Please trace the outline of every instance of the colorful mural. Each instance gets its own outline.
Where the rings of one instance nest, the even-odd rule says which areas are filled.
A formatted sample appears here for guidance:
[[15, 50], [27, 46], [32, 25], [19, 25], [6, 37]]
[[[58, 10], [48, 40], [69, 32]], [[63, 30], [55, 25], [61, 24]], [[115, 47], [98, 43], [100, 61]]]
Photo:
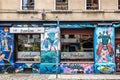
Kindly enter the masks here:
[[60, 36], [58, 35], [60, 35], [60, 31], [59, 28], [45, 28], [45, 30], [44, 34], [41, 34], [41, 50], [46, 51], [55, 51], [60, 50], [60, 39], [59, 41]]
[[[60, 46], [59, 34], [60, 34], [59, 28], [45, 28], [45, 33], [43, 34], [41, 34], [41, 62], [44, 63], [48, 63], [46, 62], [50, 63], [54, 63], [56, 60], [56, 54], [60, 55], [59, 54], [60, 48]], [[59, 56], [57, 57], [59, 58]]]
[[99, 63], [101, 64], [97, 63], [95, 65], [95, 71], [96, 73], [107, 74], [112, 74], [116, 72], [116, 68], [115, 63]]
[[[56, 65], [55, 63], [41, 63], [40, 66], [40, 73], [43, 74], [56, 74]], [[60, 64], [58, 64], [58, 71], [57, 72], [60, 73]]]
[[[105, 68], [106, 69], [110, 69], [108, 67], [106, 68], [104, 65], [104, 68], [101, 64], [102, 63], [107, 65], [110, 66], [109, 63], [114, 63], [115, 64], [115, 60], [114, 47], [114, 28], [110, 27], [99, 27], [95, 29], [95, 38], [94, 36], [95, 40], [94, 38], [95, 42], [94, 46], [95, 45], [94, 47], [96, 48], [94, 48], [95, 50], [94, 49], [95, 53], [95, 66], [98, 66], [99, 63], [100, 68], [96, 68], [99, 69], [101, 68], [101, 65], [103, 69], [100, 70], [103, 70]], [[99, 70], [101, 74], [102, 72], [105, 73], [110, 73], [110, 70], [109, 72], [101, 71]], [[115, 67], [115, 65], [112, 65], [114, 66]], [[96, 72], [98, 73], [97, 70]], [[114, 68], [112, 68], [114, 69], [116, 68]], [[113, 73], [112, 71], [111, 73]]]
[[88, 63], [61, 63], [60, 65], [61, 73], [65, 73], [76, 74], [82, 74], [80, 73], [90, 74], [94, 73], [94, 68], [93, 64], [88, 64], [90, 63], [86, 64]]
[[0, 27], [0, 72], [2, 72], [13, 73], [14, 71], [14, 53], [13, 55], [14, 51], [13, 53], [14, 45], [14, 35], [10, 34], [9, 31], [9, 27]]
[[33, 69], [32, 70], [32, 73], [40, 73], [40, 69], [39, 71], [40, 67], [40, 64], [36, 63], [29, 64], [25, 63], [16, 63], [15, 66], [15, 72], [18, 73], [24, 73], [24, 69], [29, 68]]
[[[57, 57], [56, 53], [57, 55], [56, 51], [49, 51], [51, 52], [47, 51], [41, 51], [41, 63], [56, 63], [56, 55]], [[58, 52], [58, 56], [59, 54], [58, 58], [58, 62], [60, 62], [60, 52]]]
[[72, 24], [60, 24], [59, 27], [62, 28], [84, 28], [89, 27], [87, 28], [92, 28], [98, 26], [95, 24], [88, 24], [90, 23], [84, 24], [74, 24], [70, 23]]
[[57, 27], [52, 28], [54, 27], [50, 28], [47, 28], [46, 26], [44, 34], [41, 34], [41, 61], [40, 68], [40, 72], [44, 74], [51, 74], [56, 73], [56, 60], [59, 64], [60, 58], [60, 39], [58, 38], [60, 38], [59, 34], [60, 36], [60, 31], [58, 27], [56, 28]]
[[116, 71], [119, 72], [120, 72], [120, 44], [116, 44]]

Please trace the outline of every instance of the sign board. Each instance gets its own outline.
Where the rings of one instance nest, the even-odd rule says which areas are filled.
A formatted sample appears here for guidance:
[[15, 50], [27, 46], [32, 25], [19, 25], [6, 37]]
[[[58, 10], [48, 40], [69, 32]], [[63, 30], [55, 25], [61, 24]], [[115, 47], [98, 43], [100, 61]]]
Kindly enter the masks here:
[[25, 59], [23, 58], [27, 59], [36, 58], [40, 58], [40, 52], [18, 52], [18, 58], [22, 58]]
[[61, 59], [93, 59], [93, 52], [61, 52]]
[[42, 27], [26, 27], [20, 28], [22, 27], [15, 28], [17, 27], [11, 27], [10, 29], [10, 33], [44, 33], [44, 28]]

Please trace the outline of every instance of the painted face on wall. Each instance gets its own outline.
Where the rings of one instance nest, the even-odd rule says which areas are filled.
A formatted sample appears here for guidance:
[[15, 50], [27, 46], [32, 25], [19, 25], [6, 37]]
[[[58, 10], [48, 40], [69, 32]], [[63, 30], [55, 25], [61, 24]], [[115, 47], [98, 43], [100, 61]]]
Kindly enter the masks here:
[[45, 28], [45, 32], [42, 36], [44, 37], [40, 40], [42, 40], [41, 43], [42, 45], [41, 46], [42, 50], [46, 50], [44, 51], [51, 50], [49, 51], [54, 50], [55, 50], [56, 52], [57, 48], [58, 47], [58, 49], [60, 49], [60, 47], [57, 46], [59, 45], [59, 29], [55, 28]]
[[51, 43], [53, 43], [55, 39], [55, 33], [53, 32], [49, 32], [51, 33], [47, 33], [49, 37]]

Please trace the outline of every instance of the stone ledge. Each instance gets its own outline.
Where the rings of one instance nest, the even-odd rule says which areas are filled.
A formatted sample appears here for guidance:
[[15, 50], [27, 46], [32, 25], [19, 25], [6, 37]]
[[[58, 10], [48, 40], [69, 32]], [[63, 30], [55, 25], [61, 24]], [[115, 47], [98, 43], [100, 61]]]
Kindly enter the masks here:
[[52, 10], [51, 13], [72, 13], [72, 10]]
[[102, 10], [84, 10], [81, 12], [86, 13], [104, 13], [104, 11]]
[[17, 10], [18, 13], [38, 13], [38, 11], [36, 10]]

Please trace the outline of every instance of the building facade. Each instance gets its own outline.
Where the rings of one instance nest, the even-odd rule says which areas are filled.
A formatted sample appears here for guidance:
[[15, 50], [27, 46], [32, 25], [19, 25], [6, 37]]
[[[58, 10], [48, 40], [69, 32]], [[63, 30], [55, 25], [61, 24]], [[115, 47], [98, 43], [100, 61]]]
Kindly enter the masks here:
[[120, 17], [119, 19], [120, 13], [120, 0], [63, 0], [8, 0], [0, 0], [0, 36], [1, 34], [0, 41], [0, 72], [2, 73], [6, 72], [11, 73], [30, 73], [49, 74], [53, 74], [57, 73], [62, 74], [62, 73], [77, 74], [115, 74], [120, 71], [120, 34], [119, 29], [120, 31]]

